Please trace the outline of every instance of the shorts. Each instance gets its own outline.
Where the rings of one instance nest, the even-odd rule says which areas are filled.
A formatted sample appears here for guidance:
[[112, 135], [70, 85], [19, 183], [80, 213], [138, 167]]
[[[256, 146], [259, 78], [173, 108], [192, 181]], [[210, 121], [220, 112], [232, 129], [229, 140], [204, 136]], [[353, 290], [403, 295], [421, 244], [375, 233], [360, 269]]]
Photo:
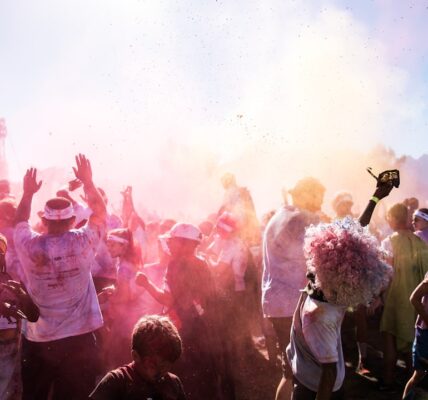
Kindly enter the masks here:
[[415, 339], [413, 345], [412, 352], [413, 366], [415, 370], [428, 371], [428, 329], [423, 329], [416, 327], [415, 335]]
[[[316, 400], [317, 394], [316, 392], [310, 390], [302, 384], [295, 378], [293, 378], [293, 390], [291, 400]], [[332, 400], [344, 400], [345, 398], [344, 393], [343, 386], [337, 391], [333, 392], [330, 398]]]

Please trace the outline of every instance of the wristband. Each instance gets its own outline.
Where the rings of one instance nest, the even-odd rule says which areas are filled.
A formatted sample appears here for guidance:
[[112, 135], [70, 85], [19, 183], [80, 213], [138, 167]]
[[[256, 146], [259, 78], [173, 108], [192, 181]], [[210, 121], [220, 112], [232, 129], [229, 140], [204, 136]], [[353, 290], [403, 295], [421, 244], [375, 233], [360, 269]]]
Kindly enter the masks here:
[[376, 204], [381, 200], [375, 196], [372, 196], [370, 200], [376, 203]]

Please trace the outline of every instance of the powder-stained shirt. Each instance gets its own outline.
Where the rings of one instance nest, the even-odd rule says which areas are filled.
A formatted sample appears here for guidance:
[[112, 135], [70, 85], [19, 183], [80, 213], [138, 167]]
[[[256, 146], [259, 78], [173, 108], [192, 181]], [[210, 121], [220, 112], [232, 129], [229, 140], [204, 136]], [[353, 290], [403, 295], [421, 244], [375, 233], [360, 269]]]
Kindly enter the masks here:
[[336, 380], [333, 388], [333, 392], [339, 390], [343, 383], [345, 375], [345, 369], [341, 339], [341, 325], [346, 311], [346, 307], [331, 304], [313, 299], [306, 294], [303, 294], [295, 313], [291, 332], [290, 343], [287, 348], [287, 357], [293, 372], [293, 376], [303, 385], [312, 391], [317, 392], [322, 372], [322, 364], [336, 363]]
[[224, 239], [220, 241], [220, 252], [218, 262], [227, 264], [232, 268], [234, 280], [234, 287], [235, 291], [244, 291], [246, 287], [245, 286], [245, 274], [247, 269], [248, 263], [248, 250], [243, 240], [238, 237], [232, 237], [234, 238]]
[[262, 289], [262, 302], [263, 312], [266, 317], [292, 317], [300, 295], [299, 290], [306, 285], [306, 262], [303, 250], [305, 228], [311, 224], [319, 222], [319, 217], [315, 214], [300, 210], [291, 206], [285, 206], [276, 212], [266, 227], [263, 239], [263, 266]]
[[46, 342], [87, 333], [99, 328], [104, 324], [91, 274], [91, 268], [94, 262], [94, 254], [101, 236], [100, 229], [86, 225], [81, 229], [69, 231], [59, 235], [49, 234], [39, 234], [33, 231], [27, 222], [20, 222], [16, 227], [14, 236], [15, 246], [25, 277], [25, 281], [29, 294], [40, 310], [40, 316], [37, 322], [27, 324], [24, 334], [28, 340], [36, 342]]
[[125, 366], [109, 372], [101, 381], [92, 393], [90, 394], [89, 399], [94, 400], [179, 400], [185, 400], [186, 398], [180, 379], [175, 375], [168, 373], [164, 376], [155, 382], [148, 382], [141, 377], [136, 370], [134, 362]]

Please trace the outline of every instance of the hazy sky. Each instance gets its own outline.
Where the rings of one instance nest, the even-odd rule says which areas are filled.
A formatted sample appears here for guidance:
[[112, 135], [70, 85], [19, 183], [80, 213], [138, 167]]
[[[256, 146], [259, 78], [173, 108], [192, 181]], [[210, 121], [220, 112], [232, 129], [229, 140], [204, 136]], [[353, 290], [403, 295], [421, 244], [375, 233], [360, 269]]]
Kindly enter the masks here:
[[[237, 159], [254, 146], [267, 156], [271, 148], [284, 148], [284, 153], [321, 152], [334, 148], [354, 147], [363, 149], [379, 143], [392, 147], [399, 154], [410, 154], [417, 157], [427, 151], [428, 38], [428, 8], [424, 1], [328, 1], [244, 0], [222, 1], [199, 0], [165, 1], [14, 0], [0, 2], [0, 115], [6, 119], [9, 132], [7, 151], [12, 177], [20, 176], [27, 166], [69, 165], [76, 151], [88, 152], [98, 167], [106, 168], [115, 180], [136, 170], [142, 175], [161, 169], [169, 162], [172, 169], [190, 160], [182, 154], [168, 159], [175, 149], [184, 147], [190, 157], [203, 157], [195, 165], [200, 166], [209, 158], [212, 163], [223, 164]], [[192, 168], [188, 166], [180, 172], [184, 175]]]

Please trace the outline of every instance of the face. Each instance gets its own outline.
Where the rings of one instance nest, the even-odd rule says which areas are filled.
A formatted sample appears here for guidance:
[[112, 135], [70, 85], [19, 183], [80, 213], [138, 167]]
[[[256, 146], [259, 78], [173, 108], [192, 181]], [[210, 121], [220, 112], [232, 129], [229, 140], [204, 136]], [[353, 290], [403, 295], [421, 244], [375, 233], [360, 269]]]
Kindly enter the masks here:
[[116, 242], [111, 240], [107, 240], [107, 247], [110, 254], [112, 258], [123, 256], [126, 250], [126, 244]]
[[413, 226], [416, 231], [424, 230], [424, 229], [428, 228], [428, 221], [426, 221], [420, 218], [414, 216], [413, 219]]
[[132, 355], [134, 360], [137, 368], [143, 376], [144, 375], [149, 381], [157, 381], [168, 373], [171, 369], [173, 364], [171, 362], [164, 360], [158, 355], [147, 356], [142, 358], [133, 350]]
[[168, 241], [168, 247], [170, 250], [172, 257], [176, 258], [189, 256], [194, 254], [195, 250], [199, 243], [192, 240], [177, 238], [170, 238]]

